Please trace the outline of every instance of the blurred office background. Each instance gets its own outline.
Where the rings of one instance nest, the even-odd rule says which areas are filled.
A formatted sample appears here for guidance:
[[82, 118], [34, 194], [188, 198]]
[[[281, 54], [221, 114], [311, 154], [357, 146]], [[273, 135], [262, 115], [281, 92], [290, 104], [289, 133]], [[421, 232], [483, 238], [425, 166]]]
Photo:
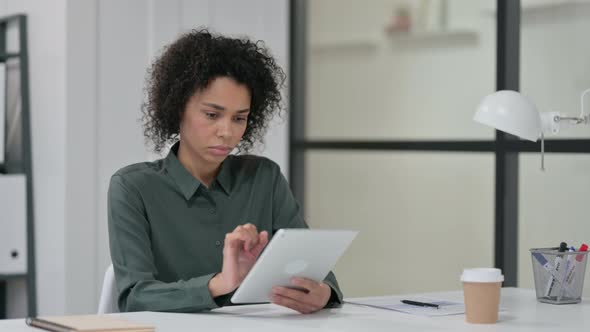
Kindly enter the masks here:
[[[22, 12], [28, 15], [33, 160], [34, 164], [37, 310], [40, 315], [96, 312], [104, 271], [110, 262], [106, 226], [106, 189], [112, 172], [129, 163], [158, 158], [145, 148], [139, 119], [146, 68], [161, 48], [184, 30], [205, 25], [219, 32], [264, 39], [291, 77], [285, 96], [294, 91], [290, 104], [293, 114], [277, 122], [267, 136], [267, 144], [256, 150], [279, 163], [302, 203], [309, 224], [315, 228], [353, 228], [361, 233], [334, 269], [347, 296], [369, 296], [460, 289], [459, 276], [462, 268], [495, 265], [496, 159], [493, 149], [467, 149], [471, 141], [479, 147], [493, 146], [495, 131], [472, 122], [473, 113], [481, 98], [497, 89], [497, 5], [495, 0], [373, 0], [369, 1], [341, 0], [0, 0], [0, 17]], [[520, 90], [534, 100], [540, 111], [559, 110], [576, 116], [580, 109], [579, 93], [590, 86], [590, 45], [585, 43], [584, 32], [590, 29], [590, 1], [523, 0], [520, 21]], [[586, 202], [590, 196], [590, 153], [547, 153], [545, 173], [540, 171], [540, 153], [524, 152], [517, 154], [517, 250], [509, 254], [517, 264], [516, 286], [533, 287], [529, 248], [555, 246], [562, 240], [577, 245], [590, 240]], [[6, 282], [6, 316], [23, 318], [27, 313], [25, 281], [16, 279]], [[564, 129], [557, 139], [589, 139], [590, 127]]]
[[[335, 269], [349, 296], [357, 296], [457, 289], [462, 267], [494, 266], [495, 226], [495, 153], [482, 151], [458, 152], [452, 150], [472, 149], [467, 142], [494, 141], [495, 132], [472, 121], [474, 111], [483, 96], [495, 91], [497, 79], [497, 4], [495, 0], [370, 1], [319, 0], [306, 2], [305, 98], [302, 135], [295, 146], [303, 155], [305, 170], [302, 190], [308, 221], [314, 227], [347, 227], [361, 230], [360, 235]], [[526, 1], [522, 2], [520, 22], [520, 90], [535, 101], [540, 111], [558, 110], [574, 116], [580, 112], [580, 93], [590, 87], [590, 45], [583, 42], [585, 32], [590, 26], [590, 3], [586, 1]], [[506, 254], [516, 258], [517, 279], [511, 286], [533, 287], [529, 248], [557, 246], [563, 240], [575, 245], [590, 241], [586, 205], [590, 191], [590, 154], [553, 153], [546, 156], [546, 172], [540, 172], [540, 153], [518, 153], [516, 175], [517, 250]], [[563, 128], [559, 138], [589, 138], [590, 127]]]

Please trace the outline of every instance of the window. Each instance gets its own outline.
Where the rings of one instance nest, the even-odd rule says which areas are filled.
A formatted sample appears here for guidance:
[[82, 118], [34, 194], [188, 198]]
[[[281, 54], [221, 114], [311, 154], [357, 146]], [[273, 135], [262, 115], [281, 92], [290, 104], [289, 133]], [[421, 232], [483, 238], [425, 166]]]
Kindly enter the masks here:
[[[424, 1], [385, 0], [360, 3], [352, 0], [292, 0], [291, 97], [291, 184], [298, 199], [302, 202], [310, 225], [320, 228], [352, 228], [361, 230], [360, 236], [336, 268], [350, 296], [452, 289], [459, 286], [458, 277], [462, 268], [477, 265], [493, 265], [502, 268], [506, 277], [505, 286], [532, 285], [529, 248], [535, 246], [554, 246], [556, 241], [580, 241], [572, 229], [582, 229], [583, 205], [564, 212], [564, 229], [554, 223], [557, 213], [539, 213], [555, 200], [561, 202], [570, 195], [590, 196], [587, 175], [590, 149], [589, 128], [576, 129], [546, 143], [548, 171], [542, 174], [534, 170], [540, 163], [540, 144], [527, 142], [473, 123], [472, 118], [479, 101], [487, 94], [502, 89], [520, 90], [535, 100], [541, 111], [558, 110], [579, 112], [579, 92], [590, 86], [587, 60], [590, 50], [582, 41], [590, 13], [590, 6], [581, 3], [552, 6], [552, 15], [533, 1], [525, 1], [521, 16], [520, 1], [504, 0], [492, 1], [446, 0]], [[354, 283], [366, 272], [381, 276], [364, 285]], [[425, 275], [423, 259], [438, 269], [436, 277]], [[555, 189], [550, 192], [539, 191], [540, 186]], [[551, 231], [543, 225], [553, 225], [560, 230]]]

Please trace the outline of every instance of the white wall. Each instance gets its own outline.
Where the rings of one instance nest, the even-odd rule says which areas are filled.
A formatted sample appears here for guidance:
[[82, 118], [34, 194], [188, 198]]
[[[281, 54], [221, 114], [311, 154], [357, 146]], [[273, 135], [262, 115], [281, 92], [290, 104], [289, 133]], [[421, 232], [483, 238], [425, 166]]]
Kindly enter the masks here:
[[[103, 273], [110, 261], [107, 234], [106, 193], [110, 176], [119, 168], [131, 163], [157, 157], [145, 149], [139, 118], [145, 72], [155, 53], [186, 29], [207, 25], [222, 33], [238, 33], [264, 40], [287, 71], [288, 23], [287, 19], [288, 1], [262, 0], [244, 2], [237, 0], [214, 1], [164, 0], [100, 0], [40, 1], [0, 0], [0, 14], [7, 15], [17, 11], [29, 14], [29, 33], [31, 98], [36, 212], [38, 314], [84, 313], [96, 311]], [[283, 122], [268, 133], [266, 147], [261, 152], [277, 162], [287, 174], [288, 142], [287, 122]], [[25, 290], [21, 286], [17, 292], [10, 291], [9, 311], [10, 317], [23, 317], [26, 313], [23, 300]]]
[[[96, 278], [94, 294], [99, 294], [102, 275], [110, 262], [107, 228], [106, 194], [110, 177], [118, 169], [128, 164], [143, 161], [147, 158], [147, 151], [144, 147], [139, 119], [142, 96], [143, 79], [149, 60], [148, 40], [151, 35], [148, 30], [150, 20], [148, 8], [149, 2], [141, 0], [124, 1], [109, 0], [98, 2], [98, 66], [97, 131], [97, 182], [98, 195], [96, 236], [98, 241], [97, 253]], [[96, 297], [94, 303], [98, 303]], [[67, 308], [73, 310], [78, 308]]]
[[[76, 307], [81, 312], [87, 311], [95, 304], [94, 285], [97, 281], [96, 261], [98, 240], [96, 235], [97, 221], [97, 199], [99, 195], [97, 182], [98, 174], [98, 158], [97, 151], [98, 139], [97, 114], [98, 78], [99, 74], [97, 48], [98, 25], [96, 1], [84, 0], [80, 1], [68, 1], [66, 9], [67, 27], [66, 37], [67, 43], [66, 94], [66, 133], [67, 137], [66, 148], [66, 165], [67, 175], [66, 179], [65, 258], [65, 298], [65, 306], [62, 311], [67, 312]], [[46, 308], [39, 305], [39, 311], [43, 312]], [[61, 296], [57, 292], [53, 296]]]

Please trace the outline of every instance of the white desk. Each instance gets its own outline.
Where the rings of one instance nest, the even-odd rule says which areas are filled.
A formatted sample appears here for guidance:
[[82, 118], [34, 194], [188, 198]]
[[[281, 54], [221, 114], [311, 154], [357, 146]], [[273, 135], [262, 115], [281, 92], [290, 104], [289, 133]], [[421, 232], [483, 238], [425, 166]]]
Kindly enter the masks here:
[[[500, 313], [500, 321], [493, 325], [474, 325], [466, 323], [463, 315], [439, 317], [428, 317], [414, 316], [402, 313], [347, 304], [341, 308], [325, 310], [311, 315], [302, 315], [274, 305], [257, 305], [222, 308], [208, 313], [186, 314], [142, 312], [119, 314], [128, 320], [155, 325], [158, 332], [201, 331], [254, 331], [258, 332], [273, 331], [287, 332], [294, 331], [396, 331], [536, 331], [571, 331], [578, 332], [590, 330], [590, 303], [587, 299], [576, 305], [554, 305], [538, 303], [533, 290], [512, 288], [504, 288], [502, 292], [501, 306], [507, 310]], [[26, 326], [23, 319], [0, 321], [0, 331], [41, 331]], [[420, 294], [431, 297], [449, 300], [462, 300], [462, 291]], [[391, 297], [398, 300], [410, 295]]]

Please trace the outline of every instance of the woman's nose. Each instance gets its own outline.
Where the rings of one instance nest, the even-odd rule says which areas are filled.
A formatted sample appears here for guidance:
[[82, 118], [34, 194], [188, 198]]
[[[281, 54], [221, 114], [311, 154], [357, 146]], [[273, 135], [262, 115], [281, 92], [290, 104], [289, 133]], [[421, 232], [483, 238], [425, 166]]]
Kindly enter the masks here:
[[217, 129], [217, 135], [220, 137], [227, 137], [231, 136], [231, 123], [228, 121], [220, 121], [218, 126]]

